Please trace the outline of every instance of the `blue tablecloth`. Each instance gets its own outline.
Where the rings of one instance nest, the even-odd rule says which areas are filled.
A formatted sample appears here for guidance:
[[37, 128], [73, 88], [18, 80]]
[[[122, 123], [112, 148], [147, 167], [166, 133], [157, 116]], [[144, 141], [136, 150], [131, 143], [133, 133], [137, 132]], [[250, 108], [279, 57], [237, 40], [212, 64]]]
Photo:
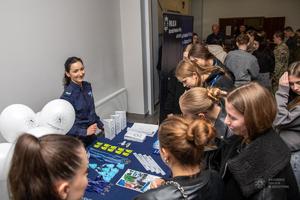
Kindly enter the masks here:
[[[142, 143], [130, 141], [131, 145], [126, 149], [130, 149], [134, 151], [127, 157], [123, 157], [129, 159], [130, 163], [126, 165], [124, 169], [119, 171], [115, 176], [110, 182], [110, 188], [108, 192], [103, 193], [99, 193], [87, 191], [85, 193], [85, 200], [92, 199], [94, 200], [99, 199], [122, 200], [127, 200], [131, 199], [140, 193], [139, 192], [125, 188], [116, 185], [117, 182], [122, 176], [127, 169], [132, 169], [154, 175], [159, 176], [165, 178], [170, 176], [170, 171], [166, 165], [163, 162], [158, 154], [153, 154], [153, 144], [157, 139], [157, 133], [152, 137], [147, 137], [145, 141]], [[143, 167], [133, 154], [133, 152], [150, 155], [165, 172], [167, 172], [165, 176], [147, 171]], [[126, 129], [120, 133], [112, 140], [107, 139], [103, 137], [98, 137], [98, 141], [104, 143], [114, 145], [120, 147], [127, 148], [119, 144], [124, 141], [124, 134], [126, 133]], [[89, 178], [93, 179], [98, 175], [92, 169], [88, 176]], [[95, 163], [94, 159], [90, 158], [90, 163]], [[133, 125], [132, 124], [128, 124], [127, 128]], [[95, 143], [87, 148], [92, 148]]]

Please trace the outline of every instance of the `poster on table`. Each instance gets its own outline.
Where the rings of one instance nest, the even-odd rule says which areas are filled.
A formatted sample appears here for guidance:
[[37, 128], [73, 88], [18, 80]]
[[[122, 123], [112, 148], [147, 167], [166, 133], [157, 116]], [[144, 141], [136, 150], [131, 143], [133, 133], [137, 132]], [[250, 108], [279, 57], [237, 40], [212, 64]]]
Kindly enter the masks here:
[[176, 114], [180, 113], [180, 109], [178, 104], [178, 100], [180, 96], [185, 90], [181, 83], [176, 80], [175, 73], [176, 67], [178, 63], [183, 57], [183, 50], [188, 44], [192, 42], [193, 26], [193, 16], [189, 16], [171, 13], [163, 13], [164, 27], [162, 49], [160, 79], [160, 123], [165, 119], [167, 115], [171, 113]]

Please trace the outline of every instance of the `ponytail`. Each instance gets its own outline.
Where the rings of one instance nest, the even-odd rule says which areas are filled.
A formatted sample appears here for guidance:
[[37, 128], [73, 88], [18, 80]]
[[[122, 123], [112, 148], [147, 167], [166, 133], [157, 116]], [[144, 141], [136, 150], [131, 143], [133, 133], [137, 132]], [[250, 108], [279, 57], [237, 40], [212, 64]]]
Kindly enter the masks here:
[[39, 139], [32, 135], [28, 134], [22, 134], [17, 141], [11, 163], [11, 167], [8, 175], [9, 189], [12, 195], [12, 200], [23, 200], [30, 199], [34, 200], [48, 198], [42, 195], [45, 194], [52, 194], [53, 199], [59, 199], [52, 184], [50, 175], [47, 169], [47, 167], [41, 154], [41, 148], [40, 144]]
[[184, 93], [180, 98], [179, 101], [180, 108], [182, 112], [188, 114], [197, 115], [201, 113], [208, 112], [211, 110], [214, 105], [215, 104], [219, 104], [222, 98], [226, 96], [227, 93], [217, 88], [212, 88], [194, 87], [196, 88], [192, 88]]
[[55, 184], [56, 184], [58, 180], [64, 180], [69, 181], [75, 176], [77, 171], [82, 165], [82, 158], [80, 155], [80, 150], [84, 148], [83, 144], [76, 138], [64, 135], [51, 134], [43, 136], [39, 138], [29, 134], [23, 134], [18, 139], [15, 146], [15, 150], [12, 159], [8, 177], [9, 190], [11, 195], [11, 200], [38, 200], [43, 199], [60, 200], [59, 194], [57, 192]]
[[189, 126], [187, 132], [186, 137], [188, 141], [194, 143], [195, 146], [201, 149], [205, 147], [203, 146], [209, 146], [211, 142], [215, 137], [215, 130], [211, 123], [210, 123], [204, 119], [195, 119]]
[[202, 160], [202, 156], [204, 151], [204, 147], [209, 145], [215, 137], [216, 133], [214, 128], [212, 124], [204, 119], [199, 119], [193, 120], [189, 118], [177, 116], [171, 116], [166, 119], [160, 126], [159, 131], [159, 139], [161, 147], [168, 149], [178, 162], [179, 162], [183, 165], [195, 166], [200, 164]]

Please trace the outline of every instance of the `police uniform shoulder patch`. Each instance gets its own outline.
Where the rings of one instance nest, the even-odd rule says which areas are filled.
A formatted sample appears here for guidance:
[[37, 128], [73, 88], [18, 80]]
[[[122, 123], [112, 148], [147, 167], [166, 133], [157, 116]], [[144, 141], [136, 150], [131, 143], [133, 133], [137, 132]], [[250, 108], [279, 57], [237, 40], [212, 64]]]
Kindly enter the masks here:
[[67, 91], [64, 93], [69, 96], [72, 94], [71, 92]]

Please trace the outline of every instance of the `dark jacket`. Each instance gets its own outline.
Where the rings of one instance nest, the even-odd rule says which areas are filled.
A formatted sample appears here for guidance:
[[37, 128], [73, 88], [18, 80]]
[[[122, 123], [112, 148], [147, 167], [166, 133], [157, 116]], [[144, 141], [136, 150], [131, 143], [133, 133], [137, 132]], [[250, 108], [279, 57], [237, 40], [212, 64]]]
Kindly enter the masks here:
[[65, 89], [61, 97], [61, 99], [62, 99], [66, 100], [72, 104], [75, 110], [75, 114], [76, 116], [74, 124], [70, 131], [66, 134], [80, 136], [86, 136], [87, 132], [87, 128], [91, 125], [95, 123], [97, 123], [98, 128], [102, 128], [103, 126], [102, 122], [100, 120], [95, 111], [94, 100], [91, 85], [90, 83], [84, 81], [82, 84], [82, 87], [75, 83], [71, 81], [69, 85], [65, 87]]
[[206, 44], [214, 44], [221, 45], [221, 47], [224, 43], [225, 39], [225, 35], [221, 32], [220, 32], [217, 34], [212, 33], [209, 35], [208, 36], [206, 40]]
[[220, 138], [226, 138], [232, 135], [231, 132], [226, 124], [224, 123], [227, 113], [225, 109], [225, 103], [222, 99], [219, 105], [221, 109], [217, 118], [214, 124], [215, 129], [216, 127], [217, 137]]
[[253, 54], [257, 59], [260, 71], [259, 69], [260, 74], [261, 73], [273, 73], [275, 68], [275, 58], [273, 52], [269, 49], [267, 48], [262, 50], [260, 49], [254, 51]]
[[225, 73], [221, 68], [217, 68], [216, 70], [212, 72], [206, 80], [205, 79], [204, 87], [216, 87], [221, 89], [222, 90], [227, 91], [231, 91], [234, 87], [234, 82], [231, 78], [231, 76]]
[[179, 100], [180, 96], [184, 93], [185, 89], [186, 89], [181, 82], [180, 83], [176, 77], [175, 78], [175, 73], [173, 70], [171, 73], [167, 74], [162, 74], [161, 72], [160, 81], [160, 109], [159, 122], [162, 123], [162, 121], [166, 118], [168, 114], [181, 114], [181, 112], [179, 104]]
[[175, 184], [169, 183], [141, 194], [134, 198], [136, 200], [176, 200], [180, 199], [199, 200], [219, 200], [223, 199], [223, 184], [221, 179], [217, 172], [213, 171], [205, 170], [194, 176], [186, 176], [176, 177], [170, 180], [176, 182], [180, 185], [179, 186], [183, 188], [183, 193], [187, 195], [187, 198], [183, 198], [183, 195]]
[[232, 133], [228, 127], [224, 122], [225, 118], [227, 114], [225, 108], [225, 102], [221, 101], [219, 106], [221, 107], [221, 110], [214, 124], [214, 126], [216, 130], [215, 147], [213, 148], [209, 148], [205, 149], [204, 156], [204, 158], [202, 162], [205, 169], [209, 169], [219, 171], [219, 164], [220, 156], [222, 156], [218, 153], [220, 152], [224, 142], [226, 143], [227, 138], [229, 138], [232, 134]]
[[230, 138], [224, 146], [222, 150], [222, 158], [220, 171], [225, 185], [225, 199], [232, 200], [264, 200], [269, 199], [276, 200], [280, 200], [284, 199], [289, 200], [294, 200], [300, 198], [295, 177], [290, 165], [290, 151], [279, 135], [275, 133], [273, 129], [270, 129], [247, 145], [241, 143], [242, 139], [235, 135]]

